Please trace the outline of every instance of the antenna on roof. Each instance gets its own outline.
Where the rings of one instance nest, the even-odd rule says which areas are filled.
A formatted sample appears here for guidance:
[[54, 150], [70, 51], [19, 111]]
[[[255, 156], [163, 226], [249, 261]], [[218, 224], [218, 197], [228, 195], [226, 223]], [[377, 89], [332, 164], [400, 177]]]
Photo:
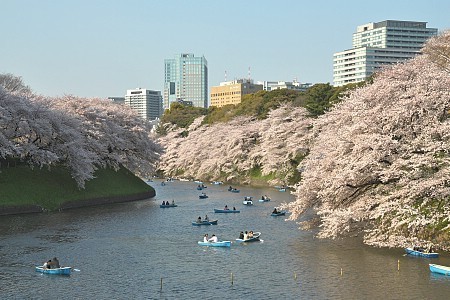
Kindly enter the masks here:
[[250, 65], [248, 68], [248, 80], [250, 83], [251, 78]]
[[224, 77], [226, 83], [227, 80], [227, 71], [225, 69]]

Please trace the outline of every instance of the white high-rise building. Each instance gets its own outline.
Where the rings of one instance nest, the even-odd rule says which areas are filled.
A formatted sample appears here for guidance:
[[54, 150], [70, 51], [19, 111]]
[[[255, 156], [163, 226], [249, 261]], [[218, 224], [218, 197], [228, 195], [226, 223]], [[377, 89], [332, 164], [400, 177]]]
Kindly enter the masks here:
[[160, 91], [156, 91], [145, 89], [138, 88], [136, 89], [127, 90], [127, 93], [125, 97], [125, 105], [129, 106], [138, 113], [141, 117], [150, 121], [155, 119], [160, 118], [163, 113], [162, 96]]
[[425, 22], [387, 20], [381, 22], [365, 24], [357, 27], [357, 31], [353, 35], [353, 44], [351, 49], [333, 54], [333, 78], [334, 86], [341, 86], [350, 83], [354, 83], [363, 81], [385, 65], [399, 62], [411, 58], [420, 53], [421, 49], [430, 37], [437, 35], [438, 29], [434, 28], [427, 28]]

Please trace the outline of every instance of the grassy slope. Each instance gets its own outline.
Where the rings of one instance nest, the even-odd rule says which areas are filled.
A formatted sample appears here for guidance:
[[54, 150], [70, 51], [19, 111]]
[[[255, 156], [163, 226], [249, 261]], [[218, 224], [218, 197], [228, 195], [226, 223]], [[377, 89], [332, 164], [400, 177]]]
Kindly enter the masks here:
[[68, 172], [64, 168], [53, 167], [50, 171], [46, 169], [31, 169], [27, 166], [23, 165], [19, 165], [14, 167], [0, 169], [0, 205], [22, 205], [35, 204], [50, 210], [57, 209], [61, 203], [68, 201], [84, 200], [105, 197], [113, 197], [131, 195], [151, 191], [152, 188], [129, 171], [123, 168], [117, 172], [110, 169], [104, 169], [96, 171], [96, 178], [86, 183], [85, 189], [80, 190]]

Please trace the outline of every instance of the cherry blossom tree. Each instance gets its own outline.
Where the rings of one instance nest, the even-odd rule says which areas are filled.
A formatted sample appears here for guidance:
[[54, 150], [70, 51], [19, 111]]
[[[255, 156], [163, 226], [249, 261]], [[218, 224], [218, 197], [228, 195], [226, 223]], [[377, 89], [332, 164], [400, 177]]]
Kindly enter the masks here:
[[27, 163], [33, 167], [50, 167], [56, 165], [66, 167], [81, 189], [86, 181], [92, 179], [96, 169], [107, 167], [117, 168], [124, 166], [139, 176], [149, 176], [154, 173], [161, 149], [150, 134], [150, 126], [148, 122], [142, 119], [128, 107], [114, 104], [106, 100], [81, 98], [70, 96], [51, 98], [32, 94], [30, 89], [24, 85], [20, 78], [15, 79], [9, 75], [0, 77], [0, 134], [0, 157], [4, 159], [18, 159]]
[[[425, 47], [425, 54], [406, 63], [386, 69], [375, 77], [373, 84], [356, 90], [330, 112], [314, 121], [314, 136], [309, 155], [300, 165], [302, 178], [295, 191], [296, 200], [284, 206], [291, 211], [290, 220], [298, 220], [311, 209], [315, 210], [320, 220], [320, 237], [335, 237], [363, 229], [366, 243], [378, 246], [405, 246], [415, 244], [434, 243], [445, 249], [450, 249], [450, 237], [448, 233], [450, 228], [450, 155], [450, 75], [443, 66], [443, 60], [434, 61], [434, 57], [426, 54], [432, 52], [429, 48], [439, 45], [444, 48], [449, 37], [446, 33], [443, 40], [435, 39]], [[301, 224], [307, 226], [316, 220], [303, 220]]]
[[[263, 176], [273, 173], [277, 173], [276, 179], [273, 183], [288, 181], [292, 173], [290, 160], [299, 154], [305, 152], [307, 139], [298, 144], [299, 137], [304, 138], [309, 131], [311, 121], [306, 110], [302, 108], [285, 105], [271, 112], [266, 120], [258, 120], [253, 117], [238, 117], [227, 123], [219, 123], [211, 125], [201, 125], [203, 117], [198, 118], [187, 130], [183, 128], [170, 130], [166, 136], [160, 137], [159, 142], [164, 145], [166, 152], [161, 156], [160, 168], [168, 176], [182, 176], [207, 180], [218, 180], [233, 181], [242, 180], [243, 175], [255, 168], [260, 168]], [[248, 178], [243, 181], [248, 182]]]

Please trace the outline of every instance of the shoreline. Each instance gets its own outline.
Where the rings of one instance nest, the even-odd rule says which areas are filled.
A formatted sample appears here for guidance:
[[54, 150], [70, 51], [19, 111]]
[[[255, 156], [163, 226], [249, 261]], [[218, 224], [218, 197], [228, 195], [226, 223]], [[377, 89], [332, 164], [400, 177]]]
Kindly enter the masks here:
[[[96, 198], [83, 200], [63, 202], [58, 209], [59, 211], [76, 208], [94, 206], [108, 204], [129, 202], [153, 198], [156, 194], [155, 189], [147, 192], [130, 195], [123, 196], [103, 197]], [[40, 206], [36, 204], [31, 204], [27, 205], [0, 205], [0, 216], [9, 215], [21, 214], [38, 213], [46, 212], [49, 211]]]

